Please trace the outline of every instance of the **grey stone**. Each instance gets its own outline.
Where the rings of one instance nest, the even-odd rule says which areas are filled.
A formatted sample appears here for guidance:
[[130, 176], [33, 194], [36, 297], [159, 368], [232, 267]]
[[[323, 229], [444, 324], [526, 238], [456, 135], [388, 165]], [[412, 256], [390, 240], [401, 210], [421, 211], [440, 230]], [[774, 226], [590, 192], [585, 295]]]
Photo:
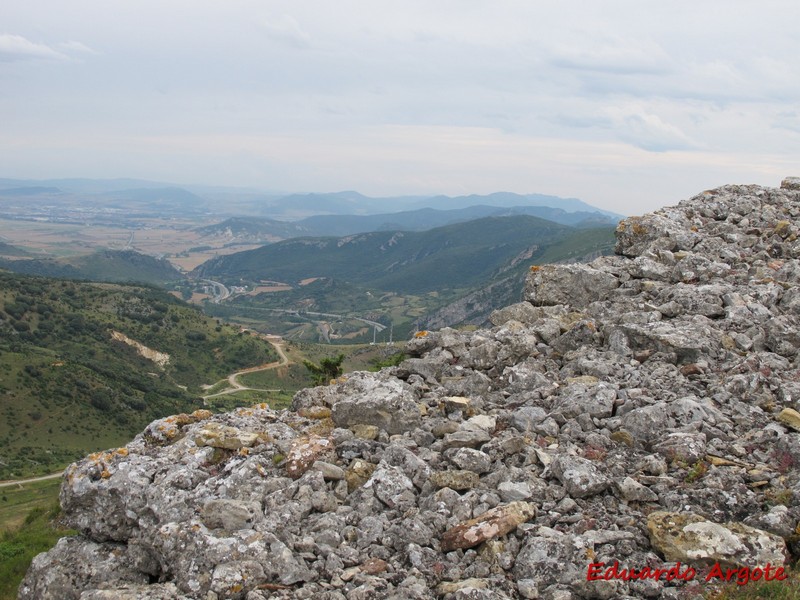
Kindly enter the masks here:
[[460, 448], [449, 454], [449, 460], [460, 469], [473, 471], [480, 474], [485, 473], [491, 470], [492, 464], [491, 458], [486, 453], [470, 448]]
[[653, 450], [667, 459], [671, 461], [678, 461], [692, 465], [706, 456], [706, 438], [704, 434], [700, 433], [694, 433], [674, 432], [668, 434], [663, 440], [653, 446]]
[[350, 427], [357, 424], [372, 425], [383, 429], [390, 434], [398, 434], [415, 428], [419, 425], [421, 417], [419, 409], [411, 391], [400, 382], [376, 382], [375, 385], [355, 394], [348, 396], [334, 404], [332, 410], [332, 417], [335, 424], [340, 427]]
[[20, 586], [18, 598], [22, 600], [78, 600], [82, 591], [107, 585], [118, 585], [122, 583], [141, 584], [148, 584], [148, 576], [134, 569], [127, 557], [126, 547], [122, 544], [110, 543], [96, 543], [79, 536], [61, 538], [50, 552], [37, 555], [34, 559], [25, 578]]
[[205, 503], [201, 511], [201, 519], [206, 526], [211, 529], [219, 528], [231, 531], [243, 529], [253, 529], [262, 516], [260, 503], [246, 502], [230, 499], [216, 498]]
[[786, 559], [787, 551], [783, 539], [773, 534], [738, 523], [717, 524], [692, 513], [675, 513], [660, 511], [649, 514], [647, 524], [652, 544], [667, 560], [688, 562], [699, 561], [718, 562], [725, 565], [744, 567], [760, 566], [770, 563], [774, 566], [782, 565]]
[[623, 499], [627, 501], [646, 502], [654, 502], [658, 500], [658, 496], [654, 492], [631, 477], [624, 477], [621, 481], [615, 482], [615, 488]]
[[547, 265], [540, 267], [534, 267], [528, 276], [524, 293], [525, 299], [535, 306], [548, 305], [567, 305], [576, 308], [582, 308], [587, 306], [592, 302], [605, 299], [619, 286], [619, 281], [614, 275], [587, 265], [577, 264], [568, 265]]
[[608, 488], [611, 482], [606, 476], [599, 471], [592, 461], [579, 457], [560, 455], [555, 458], [550, 466], [551, 471], [565, 487], [570, 495], [576, 498], [581, 498], [599, 493]]

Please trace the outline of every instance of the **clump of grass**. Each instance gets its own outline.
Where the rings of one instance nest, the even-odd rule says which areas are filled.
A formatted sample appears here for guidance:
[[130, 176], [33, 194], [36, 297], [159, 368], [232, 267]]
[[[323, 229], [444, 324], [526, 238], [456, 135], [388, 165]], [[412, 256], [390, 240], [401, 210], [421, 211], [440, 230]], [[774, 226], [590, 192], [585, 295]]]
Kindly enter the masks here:
[[692, 483], [702, 478], [708, 471], [709, 467], [708, 463], [701, 461], [697, 461], [689, 470], [685, 478], [685, 483]]
[[800, 600], [800, 576], [796, 570], [791, 570], [787, 568], [788, 578], [782, 581], [775, 580], [767, 582], [750, 582], [744, 585], [738, 585], [734, 583], [729, 583], [706, 594], [705, 599], [710, 600]]
[[21, 527], [0, 534], [0, 600], [11, 600], [17, 598], [17, 590], [33, 558], [38, 554], [46, 551], [53, 547], [59, 538], [76, 533], [58, 527], [57, 522], [60, 510], [57, 504], [53, 504], [48, 507], [38, 507], [33, 509], [25, 519]]

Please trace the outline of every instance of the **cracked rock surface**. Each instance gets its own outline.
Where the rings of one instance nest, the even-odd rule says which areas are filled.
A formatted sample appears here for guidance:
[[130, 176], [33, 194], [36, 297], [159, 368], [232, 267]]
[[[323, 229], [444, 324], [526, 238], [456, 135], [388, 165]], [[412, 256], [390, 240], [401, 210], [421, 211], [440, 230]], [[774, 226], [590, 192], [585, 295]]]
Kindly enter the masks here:
[[800, 553], [800, 364], [800, 186], [792, 177], [780, 189], [725, 185], [649, 215], [625, 219], [617, 228], [616, 254], [584, 264], [532, 267], [522, 303], [495, 312], [486, 330], [421, 332], [406, 345], [407, 361], [377, 373], [352, 373], [328, 386], [299, 391], [289, 411], [274, 411], [263, 405], [216, 415], [204, 411], [157, 420], [124, 448], [88, 456], [66, 470], [60, 496], [66, 523], [81, 532], [35, 559], [18, 593], [23, 600], [88, 600], [313, 598], [327, 600], [521, 598], [680, 598], [694, 582], [643, 580], [586, 581], [588, 565], [599, 562], [631, 569], [673, 567], [678, 560], [700, 571], [716, 563], [734, 567], [778, 566]]

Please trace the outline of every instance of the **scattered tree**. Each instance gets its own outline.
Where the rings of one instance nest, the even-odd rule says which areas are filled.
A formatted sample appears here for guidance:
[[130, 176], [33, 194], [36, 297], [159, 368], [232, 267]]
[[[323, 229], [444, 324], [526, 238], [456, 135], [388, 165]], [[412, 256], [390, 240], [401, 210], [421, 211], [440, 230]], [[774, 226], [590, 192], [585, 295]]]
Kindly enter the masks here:
[[341, 353], [334, 357], [323, 358], [318, 365], [306, 360], [302, 362], [311, 374], [314, 385], [326, 385], [332, 380], [340, 376], [343, 372], [342, 363], [346, 355]]

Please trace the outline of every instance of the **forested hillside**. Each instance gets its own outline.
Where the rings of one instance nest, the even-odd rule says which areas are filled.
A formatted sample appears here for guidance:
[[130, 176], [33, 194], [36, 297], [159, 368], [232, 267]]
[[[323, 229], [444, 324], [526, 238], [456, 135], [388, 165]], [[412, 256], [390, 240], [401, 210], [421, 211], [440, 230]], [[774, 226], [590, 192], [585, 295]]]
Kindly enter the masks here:
[[0, 273], [0, 397], [3, 415], [0, 421], [0, 479], [52, 470], [87, 452], [124, 443], [153, 418], [202, 408], [198, 397], [202, 384], [213, 383], [236, 369], [277, 359], [270, 344], [215, 320], [161, 290], [142, 286], [84, 283]]

